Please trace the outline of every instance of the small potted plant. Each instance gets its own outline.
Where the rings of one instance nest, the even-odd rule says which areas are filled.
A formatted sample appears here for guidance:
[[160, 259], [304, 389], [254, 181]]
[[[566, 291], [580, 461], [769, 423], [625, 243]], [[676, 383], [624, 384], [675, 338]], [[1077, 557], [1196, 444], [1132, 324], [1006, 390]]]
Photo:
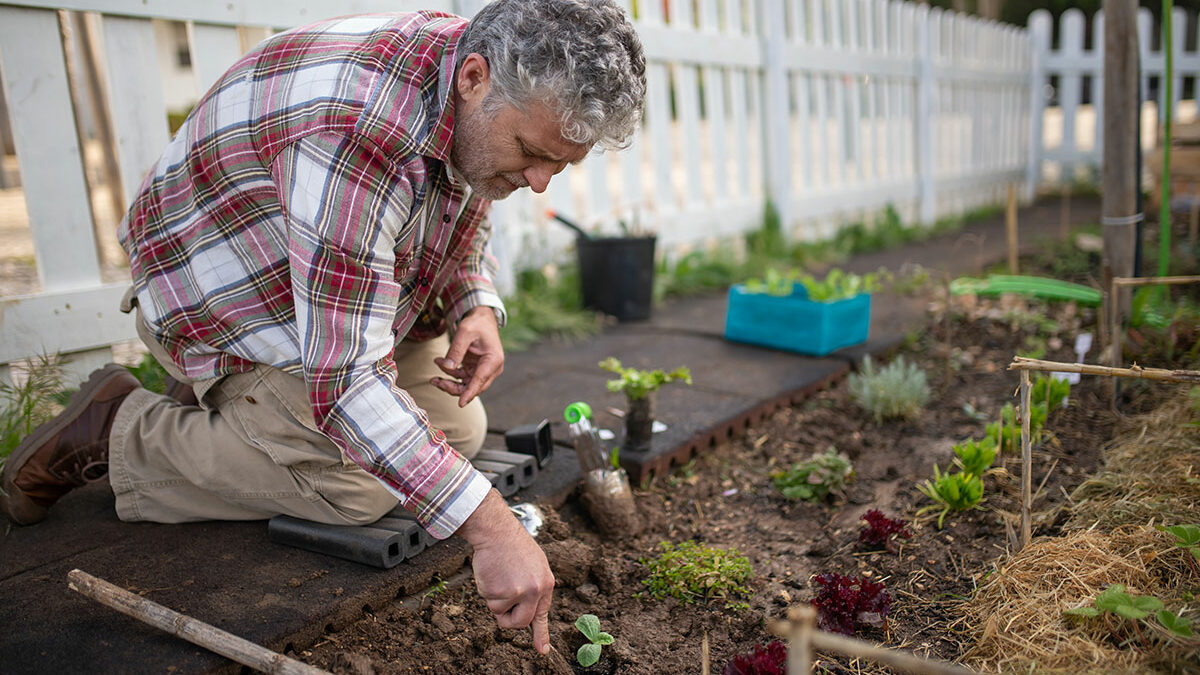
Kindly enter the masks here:
[[619, 376], [619, 378], [607, 381], [607, 388], [614, 393], [624, 393], [627, 399], [625, 418], [626, 433], [623, 448], [628, 451], [643, 452], [650, 450], [653, 428], [653, 413], [655, 394], [663, 385], [680, 380], [689, 385], [693, 383], [689, 368], [682, 366], [668, 373], [661, 370], [645, 370], [623, 367], [620, 361], [614, 357], [608, 357], [599, 363], [600, 367]]
[[730, 287], [725, 333], [726, 339], [818, 356], [822, 356], [841, 348], [865, 342], [869, 333], [871, 293], [880, 289], [881, 272], [859, 276], [834, 268], [821, 280], [794, 270], [784, 273], [768, 267], [762, 279], [753, 279]]

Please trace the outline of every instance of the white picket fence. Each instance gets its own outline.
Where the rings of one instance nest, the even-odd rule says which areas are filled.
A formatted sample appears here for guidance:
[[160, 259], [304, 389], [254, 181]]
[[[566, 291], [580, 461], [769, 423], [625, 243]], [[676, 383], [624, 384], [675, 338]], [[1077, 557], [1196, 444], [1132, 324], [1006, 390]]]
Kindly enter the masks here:
[[[1104, 16], [1101, 10], [1091, 20], [1091, 40], [1085, 44], [1086, 18], [1079, 9], [1069, 9], [1060, 18], [1059, 33], [1061, 37], [1056, 47], [1052, 43], [1053, 19], [1048, 11], [1038, 10], [1031, 14], [1028, 28], [1035, 53], [1035, 87], [1046, 104], [1045, 115], [1034, 115], [1034, 138], [1041, 138], [1040, 174], [1030, 178], [1039, 182], [1066, 183], [1098, 176], [1103, 150], [1103, 54]], [[1141, 147], [1147, 151], [1156, 145], [1163, 112], [1165, 59], [1160, 26], [1155, 24], [1151, 12], [1143, 6], [1136, 15], [1141, 73]], [[1171, 47], [1174, 74], [1172, 90], [1173, 118], [1178, 121], [1190, 121], [1197, 116], [1195, 85], [1200, 82], [1200, 48], [1185, 49], [1189, 24], [1195, 24], [1196, 17], [1177, 7], [1173, 12], [1173, 43]], [[1185, 81], [1193, 85], [1190, 98], [1185, 99]], [[1090, 96], [1084, 98], [1085, 83], [1090, 83]], [[1057, 86], [1051, 87], [1052, 78], [1057, 78]], [[1129, 92], [1128, 96], [1137, 97], [1139, 92]]]
[[[1040, 102], [1031, 96], [1034, 51], [1025, 30], [893, 0], [664, 0], [639, 3], [635, 22], [648, 54], [648, 90], [645, 125], [626, 152], [594, 156], [556, 178], [543, 196], [523, 192], [494, 205], [494, 249], [502, 264], [501, 288], [511, 288], [513, 271], [570, 258], [572, 235], [544, 215], [548, 207], [600, 232], [617, 232], [618, 221], [659, 235], [660, 251], [671, 253], [738, 240], [733, 236], [759, 226], [767, 199], [773, 200], [793, 237], [826, 238], [847, 222], [866, 219], [891, 204], [910, 220], [928, 221], [998, 200], [1014, 182], [1029, 196], [1041, 171], [1031, 144]], [[116, 311], [124, 280], [106, 284], [102, 280], [89, 195], [56, 9], [100, 14], [100, 64], [124, 204], [167, 141], [163, 78], [154, 18], [186, 22], [196, 92], [202, 91], [247, 48], [247, 35], [353, 12], [438, 8], [470, 16], [482, 0], [221, 0], [0, 0], [0, 57], [40, 285], [33, 294], [0, 299], [0, 378], [7, 363], [45, 353], [71, 354], [77, 375], [111, 358], [110, 345], [136, 338], [130, 318]]]

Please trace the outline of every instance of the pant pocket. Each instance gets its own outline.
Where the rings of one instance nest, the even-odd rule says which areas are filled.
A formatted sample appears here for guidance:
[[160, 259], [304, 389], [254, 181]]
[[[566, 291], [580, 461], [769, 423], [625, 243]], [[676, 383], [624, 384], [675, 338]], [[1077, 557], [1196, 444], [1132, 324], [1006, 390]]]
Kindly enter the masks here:
[[304, 381], [275, 368], [260, 365], [255, 368], [253, 381], [248, 388], [231, 397], [228, 403], [244, 429], [248, 439], [270, 456], [277, 465], [304, 470], [314, 470], [342, 464], [342, 454], [332, 440], [317, 430]]

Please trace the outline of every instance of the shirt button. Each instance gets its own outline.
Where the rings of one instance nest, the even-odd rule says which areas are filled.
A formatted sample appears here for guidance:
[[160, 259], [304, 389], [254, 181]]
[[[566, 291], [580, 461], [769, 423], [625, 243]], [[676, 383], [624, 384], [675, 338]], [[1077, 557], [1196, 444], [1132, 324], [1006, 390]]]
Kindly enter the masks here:
[[249, 395], [244, 396], [245, 400], [245, 401], [251, 404], [256, 404], [256, 399]]
[[449, 223], [451, 219], [451, 218], [449, 214], [444, 214], [442, 217], [442, 221], [445, 223]]

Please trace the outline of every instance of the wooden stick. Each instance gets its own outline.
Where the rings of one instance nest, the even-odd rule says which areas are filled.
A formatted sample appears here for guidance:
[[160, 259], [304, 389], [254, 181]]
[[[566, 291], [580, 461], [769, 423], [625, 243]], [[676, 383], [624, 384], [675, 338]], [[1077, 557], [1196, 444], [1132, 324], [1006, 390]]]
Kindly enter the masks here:
[[706, 629], [703, 635], [701, 648], [702, 666], [702, 675], [711, 675], [710, 651], [710, 647], [708, 631]]
[[1128, 368], [1116, 368], [1087, 364], [1055, 362], [1016, 356], [1007, 370], [1027, 370], [1073, 372], [1084, 374], [1131, 378], [1189, 384], [1200, 384], [1200, 371], [1190, 370], [1171, 370], [1152, 368], [1144, 368], [1135, 364]]
[[792, 627], [788, 655], [788, 675], [811, 675], [813, 665], [812, 638], [816, 632], [817, 611], [812, 605], [806, 604], [790, 608], [788, 612], [788, 618]]
[[1006, 222], [1009, 272], [1014, 275], [1018, 274], [1018, 242], [1017, 215], [1015, 189], [1014, 184], [1009, 184], [1007, 189]]
[[858, 639], [817, 630], [815, 626], [817, 617], [816, 610], [810, 604], [789, 608], [787, 621], [772, 623], [768, 629], [774, 634], [789, 638], [788, 675], [810, 675], [814, 650], [819, 649], [867, 660], [919, 675], [977, 675], [974, 670], [948, 662], [920, 657], [904, 651], [880, 647]]
[[157, 628], [217, 653], [241, 664], [266, 673], [285, 675], [328, 675], [328, 671], [313, 667], [281, 654], [272, 651], [201, 621], [184, 615], [74, 568], [68, 573], [69, 587], [92, 599]]
[[1144, 277], [1114, 277], [1112, 283], [1116, 286], [1128, 287], [1137, 286], [1160, 285], [1182, 285], [1200, 283], [1200, 276], [1196, 275], [1189, 276]]
[[1022, 492], [1021, 515], [1021, 549], [1025, 548], [1031, 541], [1032, 471], [1031, 406], [1031, 380], [1029, 370], [1020, 370], [1020, 377], [1021, 445], [1022, 451]]

